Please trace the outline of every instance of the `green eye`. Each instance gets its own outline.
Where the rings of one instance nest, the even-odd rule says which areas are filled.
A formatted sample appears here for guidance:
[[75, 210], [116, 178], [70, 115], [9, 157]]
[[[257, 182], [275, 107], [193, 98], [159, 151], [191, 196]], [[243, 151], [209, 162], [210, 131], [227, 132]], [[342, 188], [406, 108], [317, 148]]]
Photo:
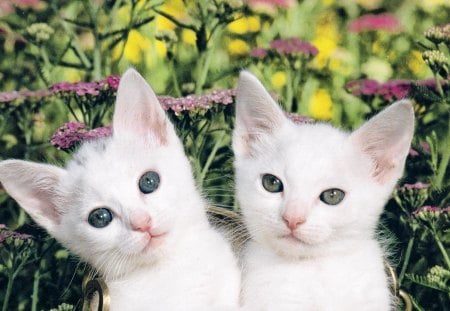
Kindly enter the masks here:
[[112, 213], [109, 209], [105, 208], [97, 208], [99, 209], [95, 209], [89, 214], [88, 221], [90, 225], [96, 228], [103, 228], [109, 225], [113, 219], [113, 217]]
[[159, 174], [153, 171], [149, 171], [143, 174], [139, 181], [139, 188], [142, 193], [147, 194], [154, 192], [158, 187], [160, 182], [160, 179]]
[[280, 179], [273, 175], [269, 174], [264, 174], [262, 177], [262, 184], [265, 190], [269, 191], [267, 192], [275, 193], [282, 192], [283, 190], [283, 184]]
[[329, 205], [336, 205], [338, 204], [344, 199], [345, 195], [344, 191], [341, 190], [336, 188], [331, 188], [333, 189], [329, 189], [322, 192], [319, 197], [321, 201]]

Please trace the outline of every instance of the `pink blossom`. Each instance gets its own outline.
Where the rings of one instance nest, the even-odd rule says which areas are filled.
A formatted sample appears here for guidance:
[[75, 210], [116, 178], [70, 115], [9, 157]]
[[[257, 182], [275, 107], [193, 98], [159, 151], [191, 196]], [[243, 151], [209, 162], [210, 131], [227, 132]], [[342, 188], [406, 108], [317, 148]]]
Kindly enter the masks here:
[[401, 189], [412, 190], [416, 189], [419, 190], [426, 189], [430, 187], [430, 184], [424, 183], [423, 183], [419, 181], [413, 184], [407, 184], [407, 183], [402, 186]]
[[387, 13], [382, 14], [372, 14], [364, 15], [352, 21], [349, 26], [349, 31], [357, 33], [368, 31], [372, 31], [381, 30], [389, 32], [396, 32], [400, 30], [401, 26], [399, 21], [395, 15]]
[[85, 124], [78, 122], [67, 122], [60, 127], [56, 131], [52, 136], [50, 140], [51, 144], [59, 149], [65, 150], [69, 150], [78, 143], [87, 140], [96, 139], [112, 135], [112, 130], [110, 126], [97, 128], [92, 130], [88, 130]]
[[389, 101], [395, 99], [401, 99], [406, 97], [406, 96], [409, 92], [411, 88], [411, 81], [407, 80], [390, 80], [380, 85], [380, 86], [377, 93], [381, 96], [386, 100]]
[[0, 92], [0, 102], [9, 102], [13, 101], [17, 99], [22, 99], [31, 97], [32, 98], [40, 98], [48, 96], [52, 94], [52, 92], [48, 90], [40, 90], [34, 91], [25, 90], [21, 91]]
[[410, 157], [415, 157], [419, 156], [419, 152], [412, 148], [410, 148], [408, 154]]
[[116, 75], [112, 75], [114, 76], [109, 76], [103, 81], [107, 84], [113, 89], [117, 90], [119, 85], [120, 80], [120, 76]]
[[358, 80], [353, 80], [348, 82], [345, 86], [346, 90], [356, 96], [366, 95], [367, 96], [372, 96], [377, 94], [379, 87], [380, 84], [375, 80], [367, 79], [362, 79]]
[[169, 96], [159, 96], [158, 98], [164, 110], [171, 110], [177, 113], [184, 111], [188, 111], [196, 109], [208, 109], [214, 104], [228, 105], [234, 102], [234, 98], [236, 94], [235, 89], [229, 89], [227, 90], [215, 91], [210, 94], [204, 95], [189, 95], [185, 97], [177, 98]]
[[307, 56], [314, 56], [318, 54], [318, 49], [313, 45], [308, 42], [298, 39], [300, 38], [291, 37], [292, 38], [274, 40], [270, 43], [270, 47], [280, 55], [286, 55], [303, 54]]
[[250, 52], [250, 56], [254, 57], [255, 58], [262, 59], [266, 57], [268, 53], [267, 49], [263, 48], [255, 48]]
[[288, 8], [293, 6], [297, 2], [294, 0], [246, 0], [247, 5], [253, 9], [257, 11], [261, 11], [270, 13], [274, 13], [279, 8]]
[[21, 233], [8, 229], [5, 224], [0, 224], [0, 243], [3, 243], [6, 239], [10, 238], [22, 240], [29, 240], [33, 238], [33, 236], [28, 234]]

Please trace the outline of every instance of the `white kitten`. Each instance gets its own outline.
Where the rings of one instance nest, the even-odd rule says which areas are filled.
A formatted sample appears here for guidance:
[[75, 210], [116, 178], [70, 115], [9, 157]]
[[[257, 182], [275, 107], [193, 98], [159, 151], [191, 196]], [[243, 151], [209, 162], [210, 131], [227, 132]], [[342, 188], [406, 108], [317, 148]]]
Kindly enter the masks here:
[[280, 108], [272, 99], [258, 80], [246, 71], [240, 77], [237, 95], [237, 112], [235, 129], [233, 135], [233, 147], [235, 154], [236, 183], [237, 195], [246, 225], [252, 238], [243, 251], [243, 279], [241, 299], [245, 309], [253, 310], [390, 310], [394, 304], [383, 263], [383, 252], [376, 239], [376, 227], [384, 206], [402, 172], [413, 134], [414, 116], [411, 103], [406, 100], [397, 102], [373, 118], [351, 134], [343, 132], [325, 124], [295, 124], [286, 118]]
[[238, 305], [240, 275], [230, 247], [218, 233], [210, 227], [206, 215], [206, 205], [196, 188], [189, 163], [184, 153], [183, 147], [172, 125], [165, 115], [152, 89], [136, 71], [130, 69], [123, 75], [118, 91], [113, 122], [113, 136], [109, 138], [85, 143], [65, 168], [17, 160], [0, 161], [0, 180], [6, 190], [31, 216], [34, 220], [70, 250], [97, 269], [106, 281], [111, 295], [111, 310], [188, 310], [233, 308]]

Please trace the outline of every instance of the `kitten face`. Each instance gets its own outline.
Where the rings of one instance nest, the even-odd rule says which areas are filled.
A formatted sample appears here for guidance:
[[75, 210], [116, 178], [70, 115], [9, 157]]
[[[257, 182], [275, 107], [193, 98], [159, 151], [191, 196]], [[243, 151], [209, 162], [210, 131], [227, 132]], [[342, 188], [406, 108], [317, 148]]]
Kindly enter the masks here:
[[409, 103], [397, 104], [397, 108], [381, 117], [392, 123], [398, 119], [407, 120], [394, 129], [386, 129], [387, 123], [379, 126], [380, 118], [375, 118], [353, 134], [344, 133], [325, 124], [295, 124], [286, 118], [258, 81], [248, 73], [243, 73], [238, 88], [236, 126], [233, 139], [233, 146], [235, 153], [236, 183], [237, 195], [246, 224], [254, 240], [271, 248], [278, 253], [293, 257], [304, 257], [315, 256], [328, 252], [336, 246], [351, 243], [352, 239], [371, 238], [384, 205], [396, 181], [400, 176], [411, 139], [413, 125], [412, 110]]
[[202, 204], [197, 195], [189, 163], [173, 127], [167, 119], [152, 90], [137, 72], [129, 70], [122, 77], [118, 92], [113, 121], [113, 135], [109, 138], [84, 143], [64, 169], [49, 165], [9, 159], [0, 163], [0, 180], [5, 188], [32, 217], [52, 235], [67, 247], [102, 272], [104, 278], [114, 278], [140, 266], [151, 264], [163, 257], [188, 226], [201, 219], [203, 210], [191, 208]]

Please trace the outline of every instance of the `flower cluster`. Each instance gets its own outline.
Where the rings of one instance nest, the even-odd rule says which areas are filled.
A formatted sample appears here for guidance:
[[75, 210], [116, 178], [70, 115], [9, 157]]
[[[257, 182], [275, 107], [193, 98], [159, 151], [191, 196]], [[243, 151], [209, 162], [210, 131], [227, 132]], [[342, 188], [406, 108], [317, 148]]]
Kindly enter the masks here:
[[396, 16], [392, 14], [385, 13], [383, 14], [370, 14], [364, 15], [354, 20], [349, 24], [349, 28], [350, 32], [361, 33], [359, 32], [374, 31], [381, 30], [389, 32], [396, 32], [401, 29], [401, 25], [399, 21]]
[[441, 221], [439, 220], [448, 221], [450, 214], [450, 206], [443, 208], [434, 206], [426, 205], [428, 206], [423, 206], [415, 211], [413, 212], [413, 216], [417, 219], [424, 222], [431, 223], [435, 223]]
[[49, 26], [48, 24], [44, 23], [35, 23], [30, 25], [27, 29], [28, 34], [36, 40], [36, 42], [44, 42], [49, 40], [51, 36], [54, 32], [54, 29]]
[[30, 91], [28, 90], [20, 91], [0, 92], [0, 102], [11, 102], [17, 99], [36, 98], [42, 98], [54, 95], [60, 93], [72, 92], [79, 96], [91, 95], [94, 96], [99, 95], [101, 91], [108, 89], [117, 90], [120, 80], [120, 76], [110, 76], [103, 80], [90, 82], [74, 82], [76, 83], [63, 82], [57, 83], [50, 86], [49, 89], [44, 90]]
[[250, 52], [250, 56], [259, 59], [263, 59], [267, 56], [273, 54], [281, 56], [296, 56], [313, 57], [317, 55], [319, 51], [315, 46], [310, 43], [294, 37], [284, 39], [278, 39], [271, 42], [269, 49], [259, 47], [254, 49]]
[[23, 91], [22, 91], [0, 92], [0, 102], [11, 102], [18, 99], [33, 98], [41, 98], [49, 96], [53, 94], [53, 92], [49, 90], [45, 90], [31, 91], [25, 90]]
[[433, 72], [438, 72], [441, 76], [446, 77], [449, 73], [449, 66], [447, 57], [442, 51], [436, 50], [429, 50], [422, 53], [422, 57], [426, 64], [430, 67]]
[[443, 42], [447, 44], [450, 44], [450, 23], [443, 26], [436, 26], [429, 29], [424, 33], [425, 37], [429, 40], [436, 44]]
[[85, 124], [77, 122], [67, 122], [60, 127], [53, 135], [50, 140], [51, 144], [59, 149], [64, 150], [69, 150], [82, 141], [100, 138], [110, 136], [112, 132], [111, 126], [96, 128], [97, 129], [88, 130]]
[[5, 224], [0, 224], [0, 244], [4, 244], [2, 243], [6, 241], [6, 242], [14, 240], [22, 241], [26, 241], [31, 240], [34, 238], [30, 235], [16, 232], [11, 230], [7, 228]]
[[413, 184], [405, 184], [395, 190], [394, 198], [400, 206], [404, 208], [407, 214], [417, 209], [424, 204], [427, 199], [429, 195], [430, 184], [424, 183], [419, 181]]
[[[399, 80], [390, 80], [383, 83], [370, 79], [361, 79], [350, 81], [344, 86], [346, 90], [355, 96], [365, 96], [372, 97], [379, 96], [388, 101], [405, 98], [411, 90], [414, 84], [425, 87], [436, 92], [437, 88], [435, 79], [430, 79], [417, 81], [397, 79]], [[448, 85], [448, 81], [443, 81], [443, 85]]]
[[[186, 97], [178, 98], [167, 96], [159, 96], [158, 99], [160, 102], [163, 109], [167, 111], [171, 110], [177, 114], [183, 111], [189, 111], [197, 109], [209, 109], [212, 105], [217, 104], [227, 105], [233, 103], [236, 93], [234, 89], [226, 89], [228, 90], [215, 91], [210, 94], [204, 95], [190, 95]], [[85, 124], [78, 122], [67, 122], [57, 129], [50, 139], [51, 144], [61, 150], [70, 150], [75, 146], [83, 141], [110, 136], [112, 132], [111, 126], [101, 127], [89, 130]]]
[[177, 98], [169, 96], [159, 96], [158, 98], [164, 110], [171, 110], [177, 113], [184, 111], [189, 111], [197, 109], [208, 109], [214, 104], [220, 104], [227, 105], [233, 103], [236, 93], [235, 89], [226, 89], [228, 90], [215, 91], [210, 94], [202, 95], [189, 95], [185, 97]]
[[103, 80], [90, 82], [74, 82], [76, 83], [63, 82], [57, 83], [50, 86], [49, 89], [53, 94], [57, 93], [66, 92], [73, 92], [80, 96], [90, 95], [95, 96], [99, 94], [103, 90], [108, 87], [115, 90], [118, 88], [120, 77], [116, 76], [110, 76]]

